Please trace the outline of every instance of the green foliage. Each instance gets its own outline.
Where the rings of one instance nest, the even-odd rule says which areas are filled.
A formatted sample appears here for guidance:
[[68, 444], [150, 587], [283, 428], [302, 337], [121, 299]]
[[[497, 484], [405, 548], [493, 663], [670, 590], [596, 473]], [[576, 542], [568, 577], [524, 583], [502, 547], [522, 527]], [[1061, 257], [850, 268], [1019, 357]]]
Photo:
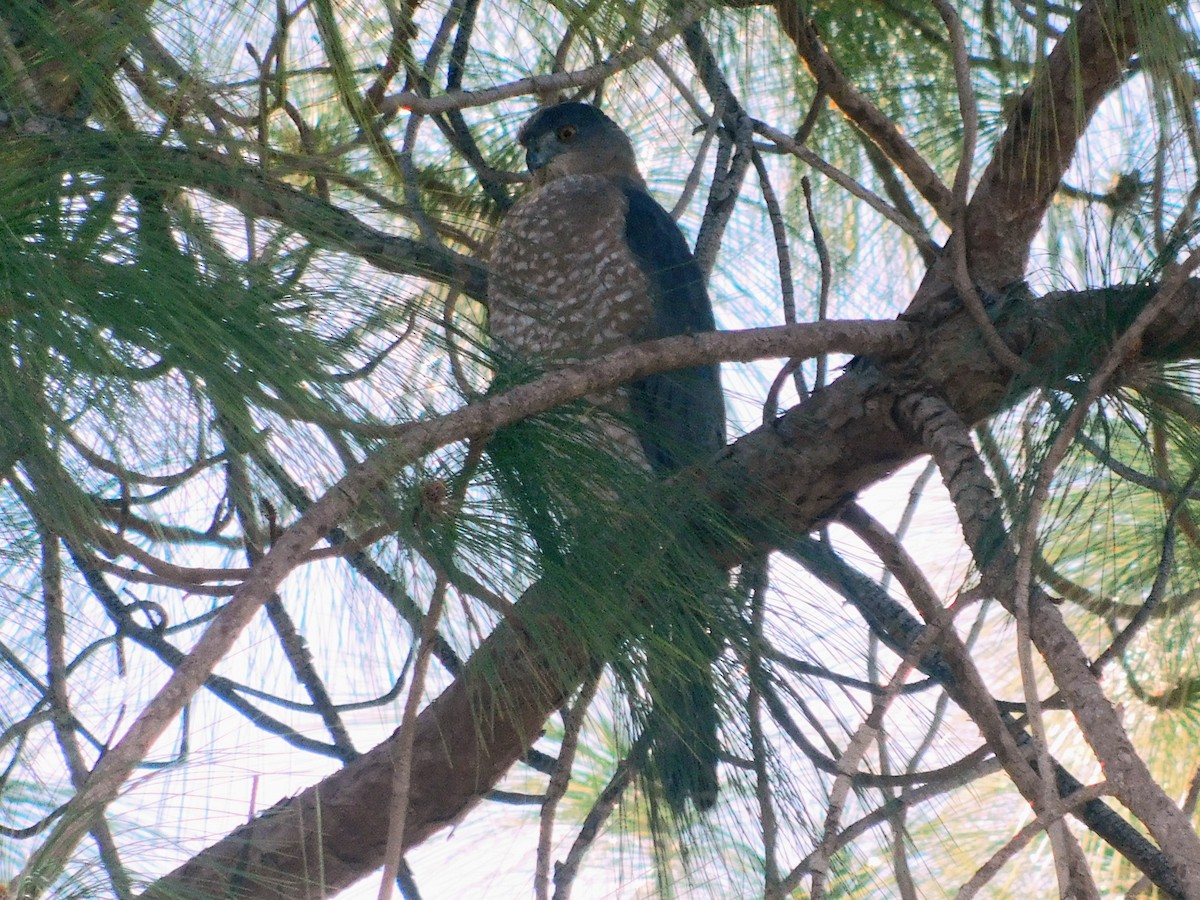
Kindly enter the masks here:
[[[506, 207], [525, 189], [515, 129], [547, 90], [415, 116], [403, 104], [589, 66], [630, 50], [682, 11], [680, 2], [320, 3], [10, 0], [0, 15], [0, 826], [24, 826], [72, 797], [81, 777], [48, 717], [64, 716], [89, 769], [121, 738], [264, 554], [346, 474], [390, 451], [416, 427], [538, 378], [489, 346], [479, 262]], [[421, 631], [434, 627], [436, 664], [420, 696], [433, 698], [502, 622], [553, 656], [564, 632], [608, 665], [558, 822], [574, 836], [659, 709], [665, 683], [715, 661], [723, 756], [721, 802], [709, 816], [669, 818], [653, 778], [626, 794], [579, 885], [615, 894], [756, 895], [774, 864], [783, 876], [823, 838], [837, 764], [898, 663], [868, 639], [850, 590], [835, 596], [782, 558], [751, 600], [712, 561], [738, 558], [746, 540], [698, 487], [705, 471], [659, 481], [599, 437], [628, 431], [620, 413], [589, 397], [498, 429], [425, 444], [294, 569], [94, 830], [117, 850], [78, 850], [53, 888], [61, 897], [118, 894], [124, 868], [153, 880], [258, 812], [367, 750], [396, 728]], [[735, 3], [708, 10], [686, 44], [676, 37], [609, 76], [562, 92], [600, 101], [632, 134], [651, 189], [694, 235], [720, 232], [711, 289], [724, 327], [780, 323], [786, 286], [801, 320], [816, 316], [820, 262], [801, 178], [812, 177], [812, 207], [831, 270], [827, 317], [891, 316], [909, 301], [926, 263], [907, 235], [760, 131], [741, 149], [695, 49], [702, 42], [749, 118], [789, 135], [808, 123], [804, 146], [944, 241], [953, 222], [939, 221], [900, 160], [877, 151], [865, 124], [837, 110], [804, 65], [775, 8]], [[1050, 487], [1034, 569], [1094, 659], [1139, 614], [1149, 619], [1105, 671], [1104, 690], [1125, 706], [1129, 733], [1170, 796], [1185, 797], [1194, 778], [1198, 702], [1195, 615], [1200, 559], [1196, 366], [1132, 362], [1093, 410]], [[1144, 34], [1135, 62], [1083, 142], [1032, 252], [1028, 283], [997, 306], [1015, 309], [1049, 287], [1141, 284], [1142, 295], [1195, 241], [1194, 10], [1138, 6]], [[863, 3], [800, 4], [843, 76], [947, 186], [966, 137], [947, 30], [935, 7], [912, 0]], [[1029, 812], [1008, 778], [962, 779], [878, 830], [851, 834], [832, 852], [825, 896], [890, 896], [904, 868], [928, 897], [953, 891], [998, 849]], [[1115, 288], [1013, 392], [1014, 411], [989, 423], [983, 444], [1013, 536], [1024, 526], [1035, 482], [1102, 352], [1138, 313], [1129, 291]], [[1067, 9], [979, 1], [959, 5], [980, 124], [973, 170], [980, 177], [1020, 95], [1069, 24]], [[841, 828], [977, 750], [979, 728], [932, 683], [898, 696], [858, 770], [898, 777], [901, 787], [857, 784], [842, 812]], [[992, 694], [1019, 697], [1010, 619], [986, 606], [957, 620]], [[965, 582], [957, 523], [943, 510], [904, 538], [947, 603]], [[724, 367], [737, 433], [759, 426], [774, 368]], [[1050, 846], [1036, 841], [997, 880], [1033, 894], [1054, 890]], [[1124, 891], [1137, 877], [1123, 856], [1084, 833], [1083, 845], [1104, 891]], [[1053, 752], [1084, 776], [1096, 762], [1065, 715], [1050, 712]], [[15, 875], [54, 824], [33, 836], [0, 839], [0, 872]], [[522, 622], [510, 605], [532, 587], [564, 599], [544, 621]], [[874, 578], [878, 560], [827, 527], [827, 544]], [[754, 151], [761, 167], [734, 178], [729, 161]], [[545, 765], [520, 769], [534, 793], [545, 789]], [[416, 877], [456, 867], [422, 856]], [[727, 227], [713, 211], [737, 195]], [[528, 882], [526, 859], [500, 863]]]

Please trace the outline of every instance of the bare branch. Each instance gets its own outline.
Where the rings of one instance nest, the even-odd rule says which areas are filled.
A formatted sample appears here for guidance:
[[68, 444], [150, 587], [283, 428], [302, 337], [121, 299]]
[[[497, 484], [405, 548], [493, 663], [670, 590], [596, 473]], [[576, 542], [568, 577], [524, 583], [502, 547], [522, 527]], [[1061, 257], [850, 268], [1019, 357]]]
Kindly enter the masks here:
[[825, 48], [812, 21], [804, 14], [805, 6], [781, 0], [775, 4], [776, 14], [784, 31], [796, 46], [798, 52], [813, 73], [819, 87], [855, 125], [871, 138], [908, 178], [920, 194], [947, 223], [953, 220], [954, 198], [937, 173], [903, 136], [895, 124], [859, 90], [851, 83]]
[[502, 100], [530, 94], [542, 95], [553, 94], [575, 88], [587, 88], [600, 83], [615, 73], [628, 68], [652, 55], [658, 48], [681, 33], [686, 27], [699, 19], [710, 5], [709, 0], [692, 0], [680, 8], [679, 12], [664, 24], [633, 41], [628, 48], [600, 63], [581, 70], [534, 76], [484, 90], [472, 91], [453, 91], [434, 97], [426, 98], [412, 92], [405, 92], [385, 98], [380, 104], [380, 112], [389, 116], [401, 109], [426, 115], [486, 105]]
[[[957, 893], [957, 900], [969, 900], [977, 895], [1005, 864], [1042, 831], [1048, 829], [1056, 820], [1060, 820], [1073, 809], [1109, 793], [1109, 786], [1104, 781], [1081, 789], [1068, 796], [1056, 799], [1048, 811], [1039, 814], [988, 860]], [[1091, 896], [1099, 896], [1093, 889]]]
[[[1101, 689], [1078, 642], [1047, 597], [1028, 594], [1030, 636], [1045, 661], [1088, 742], [1108, 774], [1117, 798], [1142, 821], [1158, 842], [1185, 892], [1200, 892], [1200, 873], [1189, 862], [1200, 858], [1200, 838], [1153, 777], [1131, 743], [1118, 714]], [[1027, 569], [1024, 584], [1018, 582], [1018, 557], [1009, 544], [990, 481], [971, 444], [969, 433], [953, 411], [938, 401], [928, 398], [912, 398], [902, 414], [928, 443], [954, 501], [964, 532], [989, 587], [1012, 613], [1016, 609], [1015, 593], [1029, 590]], [[1088, 877], [1076, 855], [1072, 853], [1071, 867], [1074, 880]], [[1032, 799], [1020, 783], [1025, 797]]]

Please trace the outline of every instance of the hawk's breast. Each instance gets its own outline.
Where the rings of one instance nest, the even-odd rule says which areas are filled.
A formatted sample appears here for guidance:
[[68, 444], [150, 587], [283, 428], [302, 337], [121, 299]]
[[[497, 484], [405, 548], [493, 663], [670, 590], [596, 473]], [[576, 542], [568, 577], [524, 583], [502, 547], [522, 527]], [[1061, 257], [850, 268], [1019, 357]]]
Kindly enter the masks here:
[[534, 361], [565, 362], [592, 357], [632, 343], [654, 317], [649, 284], [625, 238], [625, 222], [628, 206], [621, 187], [607, 177], [577, 174], [552, 181], [512, 207], [495, 238], [490, 261], [489, 308], [491, 335], [518, 355]]

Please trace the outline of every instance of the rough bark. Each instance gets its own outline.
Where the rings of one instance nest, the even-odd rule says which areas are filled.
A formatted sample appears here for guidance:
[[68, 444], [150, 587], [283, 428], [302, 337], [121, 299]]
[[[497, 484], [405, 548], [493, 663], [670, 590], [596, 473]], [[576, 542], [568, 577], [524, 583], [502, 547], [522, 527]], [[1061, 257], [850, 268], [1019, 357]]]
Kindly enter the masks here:
[[[496, 629], [471, 658], [465, 674], [423, 711], [416, 722], [405, 846], [419, 844], [435, 832], [460, 820], [538, 737], [548, 712], [561, 707], [587, 667], [589, 647], [574, 638], [556, 606], [560, 599], [531, 588], [518, 605], [523, 620], [536, 624], [536, 632], [505, 624]], [[285, 799], [149, 889], [143, 898], [293, 898], [325, 896], [354, 882], [381, 866], [386, 848], [393, 773], [395, 735], [349, 765], [296, 796]]]
[[[897, 421], [894, 410], [915, 384], [940, 385], [948, 401], [969, 421], [978, 421], [1016, 402], [1034, 382], [1016, 386], [997, 372], [965, 313], [931, 330], [926, 344], [912, 355], [910, 368], [899, 381], [871, 363], [861, 363], [820, 394], [728, 447], [714, 466], [693, 473], [700, 489], [708, 491], [740, 527], [748, 543], [770, 547], [776, 538], [806, 532], [828, 516], [847, 498], [922, 453], [921, 446]], [[574, 598], [533, 590], [516, 605], [521, 622], [538, 624], [538, 639], [530, 641], [505, 622], [471, 658], [462, 676], [419, 716], [406, 848], [462, 816], [537, 736], [539, 727], [584, 676], [590, 648], [570, 628], [561, 628]], [[391, 772], [389, 741], [343, 769], [233, 833], [158, 882], [145, 897], [227, 896], [240, 899], [301, 897], [314, 888], [312, 854], [324, 846], [324, 889], [335, 892], [381, 866]], [[1137, 287], [1051, 295], [1015, 305], [1001, 332], [1032, 361], [1047, 384], [1070, 372], [1082, 371], [1106, 349], [1090, 339], [1071, 354], [1072, 334], [1118, 334], [1153, 291]], [[1176, 359], [1200, 354], [1200, 280], [1190, 283], [1185, 317], [1163, 322], [1149, 334], [1143, 348], [1147, 358]], [[316, 804], [337, 797], [341, 818], [322, 811], [323, 838], [313, 828]], [[713, 548], [723, 563], [736, 561], [746, 549], [741, 544]]]
[[[1036, 73], [1009, 117], [1004, 133], [968, 204], [965, 217], [967, 257], [972, 282], [984, 292], [998, 292], [1024, 276], [1031, 245], [1083, 134], [1101, 102], [1119, 82], [1148, 22], [1165, 21], [1167, 4], [1161, 0], [1092, 0], [1083, 4], [1072, 23]], [[917, 315], [949, 288], [953, 261], [948, 253], [930, 271], [905, 315]]]

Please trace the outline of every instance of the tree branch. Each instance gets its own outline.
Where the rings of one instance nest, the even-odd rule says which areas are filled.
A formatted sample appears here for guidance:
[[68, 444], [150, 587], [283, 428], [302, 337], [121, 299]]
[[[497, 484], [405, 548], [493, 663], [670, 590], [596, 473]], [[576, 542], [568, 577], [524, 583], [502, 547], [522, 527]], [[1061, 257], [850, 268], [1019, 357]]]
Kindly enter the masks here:
[[[411, 796], [405, 844], [410, 847], [463, 816], [537, 736], [542, 723], [582, 680], [590, 655], [584, 640], [565, 626], [573, 598], [551, 596], [535, 585], [469, 660], [463, 674], [417, 718], [412, 784], [430, 786]], [[864, 360], [824, 391], [722, 451], [714, 463], [683, 474], [724, 507], [747, 540], [772, 547], [774, 537], [806, 532], [851, 494], [921, 453], [920, 444], [892, 418], [903, 387]], [[346, 886], [382, 863], [383, 846], [363, 837], [386, 834], [385, 810], [392, 763], [391, 739], [313, 787], [238, 830], [157, 883], [145, 897], [164, 898], [184, 888], [243, 898], [284, 898], [301, 893], [299, 860], [324, 852], [325, 889]], [[1064, 358], [1063, 349], [1089, 318], [1088, 334], [1118, 333], [1100, 322], [1131, 319], [1148, 296], [1142, 288], [1051, 295], [1019, 306], [1000, 326], [1006, 339], [1021, 347], [1046, 379], [1085, 367], [1091, 355]], [[973, 323], [963, 314], [935, 329], [909, 362], [908, 378], [935, 378], [974, 421], [1016, 402], [1023, 392], [1010, 390], [1006, 372], [979, 351]], [[463, 411], [475, 428], [498, 427], [515, 406], [530, 415], [529, 397], [538, 395], [549, 405], [573, 392], [555, 387], [584, 372], [614, 371], [613, 361], [647, 349], [645, 344], [554, 374]], [[310, 519], [350, 508], [367, 486], [424, 446], [413, 425], [384, 452], [326, 494], [305, 515]], [[1195, 311], [1187, 328], [1160, 321], [1145, 334], [1144, 351], [1164, 356], [1200, 351], [1200, 311]], [[722, 563], [736, 562], [746, 548], [725, 543], [713, 548]], [[308, 531], [302, 520], [286, 532], [267, 559]], [[592, 393], [606, 382], [585, 378], [574, 390]], [[445, 734], [461, 735], [465, 743], [448, 753]], [[445, 437], [455, 413], [430, 430]], [[1200, 281], [1187, 286], [1192, 297], [1200, 300]], [[320, 806], [323, 834], [311, 828]], [[240, 870], [248, 845], [252, 863]], [[268, 574], [247, 581], [247, 590]], [[680, 364], [695, 365], [694, 355]]]
[[[976, 188], [967, 210], [966, 247], [973, 281], [986, 292], [995, 292], [1024, 276], [1030, 247], [1085, 129], [1103, 99], [1119, 84], [1129, 59], [1138, 44], [1141, 26], [1167, 6], [1160, 0], [1087, 0], [1020, 98], [995, 151]], [[944, 288], [949, 273], [934, 266], [907, 313], [913, 314]]]

